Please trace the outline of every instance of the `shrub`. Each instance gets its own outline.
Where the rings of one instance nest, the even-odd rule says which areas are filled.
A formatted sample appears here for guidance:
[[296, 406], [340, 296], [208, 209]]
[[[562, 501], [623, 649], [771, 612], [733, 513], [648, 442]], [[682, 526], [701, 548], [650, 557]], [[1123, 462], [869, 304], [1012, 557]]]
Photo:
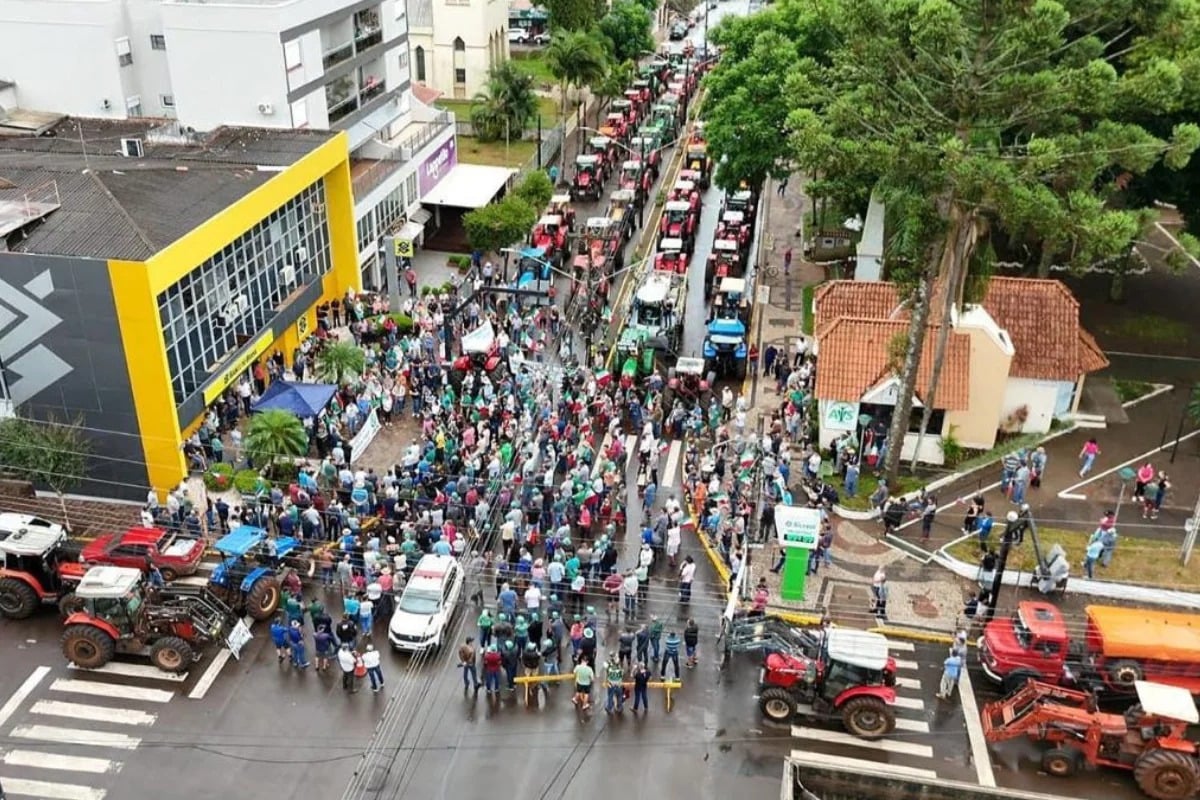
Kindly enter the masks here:
[[453, 254], [448, 257], [448, 264], [456, 268], [460, 271], [465, 271], [470, 269], [472, 263], [470, 255], [458, 254]]
[[204, 483], [207, 489], [218, 492], [227, 490], [233, 485], [234, 469], [232, 465], [222, 462], [212, 464], [208, 471], [204, 473], [203, 477]]
[[397, 335], [405, 335], [410, 334], [415, 324], [411, 317], [402, 313], [396, 312], [389, 315], [396, 326]]
[[233, 476], [233, 487], [241, 494], [256, 494], [262, 487], [263, 482], [260, 475], [256, 470], [250, 469], [244, 469], [236, 472]]
[[955, 432], [957, 426], [951, 425], [948, 431], [941, 439], [941, 449], [944, 460], [944, 466], [951, 467], [955, 466], [963, 460], [967, 454], [967, 450], [962, 445], [956, 437]]
[[441, 292], [447, 295], [451, 295], [455, 293], [457, 287], [453, 281], [446, 281], [440, 288]]
[[422, 298], [428, 297], [429, 294], [433, 291], [433, 287], [427, 285], [421, 287], [420, 294]]

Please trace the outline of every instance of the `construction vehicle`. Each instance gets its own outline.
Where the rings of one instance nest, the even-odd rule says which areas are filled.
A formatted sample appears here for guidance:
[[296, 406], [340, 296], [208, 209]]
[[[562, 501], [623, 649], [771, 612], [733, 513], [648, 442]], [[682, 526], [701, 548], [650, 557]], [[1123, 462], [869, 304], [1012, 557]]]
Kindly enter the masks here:
[[740, 255], [737, 241], [718, 238], [714, 240], [711, 252], [706, 264], [705, 287], [705, 294], [707, 299], [711, 299], [719, 290], [721, 281], [728, 277], [742, 277], [744, 269], [744, 262]]
[[201, 657], [203, 646], [224, 641], [236, 657], [251, 635], [249, 630], [228, 605], [203, 587], [150, 587], [140, 570], [122, 567], [100, 566], [89, 569], [75, 589], [76, 610], [67, 617], [61, 643], [64, 656], [78, 668], [98, 669], [106, 665], [119, 653], [146, 656], [161, 670], [174, 673], [184, 672]]
[[892, 732], [896, 724], [894, 712], [896, 665], [889, 653], [889, 641], [881, 634], [842, 628], [830, 627], [815, 631], [796, 629], [779, 620], [765, 617], [737, 616], [726, 622], [722, 637], [726, 653], [762, 652], [764, 656], [758, 697], [760, 710], [767, 719], [779, 723], [789, 723], [796, 716], [839, 721], [851, 734], [867, 740], [878, 739]]
[[575, 227], [576, 219], [576, 213], [571, 203], [571, 196], [567, 193], [561, 193], [552, 195], [545, 213], [551, 215], [561, 216], [568, 232], [573, 232]]
[[566, 259], [567, 243], [567, 228], [561, 215], [546, 214], [536, 223], [530, 237], [530, 242], [533, 248], [541, 251], [539, 258], [550, 263], [560, 265]]
[[578, 155], [575, 162], [576, 172], [572, 184], [570, 193], [573, 200], [588, 199], [597, 201], [601, 198], [603, 180], [601, 174], [600, 157], [595, 155]]
[[606, 216], [617, 228], [626, 241], [631, 240], [638, 225], [638, 215], [640, 207], [637, 192], [631, 189], [621, 188], [611, 193], [606, 211]]
[[656, 271], [686, 275], [690, 259], [684, 248], [684, 241], [677, 239], [666, 238], [659, 241], [659, 251], [655, 254], [654, 267]]
[[1200, 696], [1200, 614], [1105, 606], [1086, 606], [1086, 626], [1082, 637], [1074, 642], [1069, 638], [1068, 627], [1058, 607], [1043, 601], [1021, 601], [1011, 619], [994, 619], [985, 626], [978, 648], [980, 664], [985, 674], [1011, 692], [1030, 679], [1084, 688], [1098, 693], [1131, 694], [1137, 681], [1146, 680], [1178, 687]]
[[694, 250], [697, 219], [698, 215], [694, 213], [689, 202], [685, 200], [670, 200], [665, 203], [660, 225], [659, 240], [659, 247], [664, 249], [664, 242], [669, 240], [679, 242], [682, 250], [690, 255]]
[[618, 160], [617, 148], [614, 139], [606, 135], [590, 137], [584, 145], [584, 155], [594, 155], [600, 157], [600, 173], [602, 181], [606, 182], [610, 178]]
[[644, 163], [638, 159], [631, 159], [623, 162], [619, 180], [619, 188], [633, 193], [636, 205], [642, 207], [646, 202], [653, 180]]
[[623, 385], [639, 376], [650, 375], [654, 370], [656, 353], [672, 353], [678, 350], [682, 339], [686, 293], [686, 279], [683, 275], [653, 270], [643, 280], [634, 293], [631, 309], [617, 344], [618, 351], [624, 359], [621, 373]]
[[244, 612], [256, 620], [267, 619], [279, 608], [281, 597], [281, 588], [277, 570], [289, 556], [300, 548], [300, 541], [292, 537], [270, 537], [266, 530], [243, 524], [217, 540], [213, 547], [225, 558], [210, 574], [209, 587], [217, 596], [240, 613]]
[[5, 535], [0, 541], [0, 616], [11, 619], [24, 619], [34, 614], [40, 606], [54, 604], [70, 594], [88, 568], [79, 561], [79, 552], [71, 547], [66, 529], [58, 524], [27, 515], [5, 514], [3, 528]]
[[1044, 772], [1057, 777], [1074, 776], [1082, 764], [1131, 771], [1140, 790], [1155, 800], [1188, 800], [1200, 792], [1200, 754], [1195, 743], [1188, 738], [1188, 726], [1200, 723], [1200, 715], [1188, 690], [1139, 680], [1133, 683], [1139, 702], [1122, 714], [1100, 712], [1095, 695], [1032, 680], [1004, 699], [987, 704], [981, 713], [984, 735], [989, 744], [1024, 737], [1051, 745], [1042, 755], [1041, 765]]

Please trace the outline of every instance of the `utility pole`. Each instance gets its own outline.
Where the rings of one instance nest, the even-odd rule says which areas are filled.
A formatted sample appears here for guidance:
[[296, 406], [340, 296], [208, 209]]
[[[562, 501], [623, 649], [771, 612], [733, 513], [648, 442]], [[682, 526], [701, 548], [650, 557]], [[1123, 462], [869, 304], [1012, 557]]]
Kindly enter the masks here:
[[389, 306], [393, 313], [398, 312], [401, 306], [400, 282], [396, 251], [396, 241], [394, 236], [385, 236], [383, 242], [384, 248], [385, 274], [388, 286]]
[[1007, 515], [1000, 552], [998, 557], [990, 593], [986, 615], [988, 622], [994, 618], [1003, 577], [1010, 551], [1013, 545], [1019, 544], [1023, 541], [1024, 533], [1030, 522], [1027, 509], [1020, 514], [1016, 511], [1009, 511]]

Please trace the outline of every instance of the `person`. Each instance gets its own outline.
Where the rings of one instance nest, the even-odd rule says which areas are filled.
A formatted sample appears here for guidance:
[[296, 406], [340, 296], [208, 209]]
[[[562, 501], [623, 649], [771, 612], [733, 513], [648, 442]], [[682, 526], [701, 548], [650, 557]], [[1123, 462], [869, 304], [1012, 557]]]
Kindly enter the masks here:
[[878, 568], [873, 577], [871, 602], [872, 606], [872, 610], [877, 619], [882, 622], [886, 622], [886, 609], [888, 594], [887, 578], [885, 569], [882, 566]]
[[674, 668], [674, 679], [678, 679], [680, 675], [680, 669], [678, 657], [680, 642], [680, 637], [676, 631], [670, 630], [667, 635], [664, 644], [663, 657], [659, 676], [661, 680], [665, 678], [667, 664], [672, 664]]
[[377, 693], [383, 689], [384, 685], [384, 679], [381, 667], [381, 659], [379, 651], [376, 650], [373, 644], [367, 644], [364, 652], [361, 657], [362, 663], [370, 680], [372, 692]]
[[575, 682], [575, 691], [572, 702], [582, 710], [588, 710], [591, 705], [590, 700], [591, 688], [594, 677], [594, 673], [587, 661], [581, 660], [575, 667], [573, 671]]
[[679, 572], [680, 590], [680, 598], [681, 602], [686, 603], [690, 602], [693, 583], [696, 569], [696, 565], [692, 556], [688, 554], [685, 558]]
[[342, 619], [337, 625], [334, 631], [337, 640], [339, 644], [348, 646], [352, 648], [355, 646], [358, 634], [357, 626], [353, 618], [348, 614], [344, 614]]
[[610, 655], [606, 668], [606, 688], [607, 686], [605, 709], [607, 713], [613, 713], [614, 707], [619, 714], [623, 712], [624, 702], [623, 669], [615, 653]]
[[1092, 437], [1087, 440], [1083, 446], [1079, 454], [1080, 464], [1079, 477], [1083, 478], [1093, 467], [1096, 459], [1101, 452], [1096, 438]]
[[473, 644], [475, 638], [468, 636], [460, 647], [458, 653], [459, 661], [458, 665], [462, 670], [463, 674], [464, 690], [473, 689], [477, 693], [481, 685], [478, 679], [476, 663], [476, 653]]
[[943, 671], [937, 696], [941, 700], [951, 700], [963, 668], [963, 657], [956, 650], [952, 649], [943, 664]]
[[485, 651], [483, 657], [484, 684], [488, 695], [498, 695], [500, 691], [500, 677], [503, 660], [495, 644], [490, 644]]
[[293, 620], [290, 625], [289, 634], [289, 641], [292, 657], [292, 665], [296, 668], [302, 670], [307, 669], [310, 665], [307, 655], [306, 647], [304, 639], [304, 631], [300, 621]]
[[314, 648], [316, 656], [316, 671], [321, 672], [327, 671], [335, 650], [335, 644], [333, 636], [328, 627], [321, 626], [317, 628], [314, 634]]
[[355, 673], [357, 659], [349, 644], [342, 644], [338, 652], [338, 661], [342, 674], [342, 687], [345, 692], [353, 694], [357, 692]]
[[642, 710], [648, 710], [647, 688], [652, 674], [643, 660], [642, 662], [638, 663], [633, 673], [633, 679], [634, 685], [633, 694], [634, 698], [633, 711], [636, 713], [639, 709], [639, 705]]
[[290, 656], [289, 637], [289, 629], [283, 622], [282, 614], [270, 625], [270, 634], [277, 653], [277, 660], [280, 665]]
[[694, 668], [697, 663], [697, 655], [698, 639], [699, 635], [698, 626], [694, 619], [688, 619], [684, 629], [683, 639], [685, 647], [686, 657], [686, 663], [688, 668]]
[[479, 632], [480, 647], [487, 648], [491, 642], [494, 621], [488, 608], [484, 608], [477, 621]]
[[1085, 573], [1088, 579], [1094, 579], [1094, 567], [1099, 560], [1104, 550], [1104, 545], [1101, 538], [1094, 536], [1086, 547], [1083, 565]]
[[978, 518], [975, 524], [975, 531], [977, 535], [981, 552], [986, 552], [989, 550], [988, 541], [994, 525], [994, 519], [991, 511], [984, 511], [982, 516]]

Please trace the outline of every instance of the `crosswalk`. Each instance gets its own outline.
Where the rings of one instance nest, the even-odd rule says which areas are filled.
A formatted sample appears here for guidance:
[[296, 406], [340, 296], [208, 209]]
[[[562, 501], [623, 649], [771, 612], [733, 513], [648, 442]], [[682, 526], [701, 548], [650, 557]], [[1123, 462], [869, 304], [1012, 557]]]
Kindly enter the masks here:
[[888, 641], [897, 669], [895, 714], [896, 726], [892, 734], [880, 740], [866, 740], [836, 729], [795, 724], [790, 732], [800, 748], [793, 753], [797, 756], [812, 757], [815, 753], [826, 764], [850, 769], [877, 768], [882, 764], [894, 774], [921, 779], [937, 778], [935, 751], [936, 732], [931, 731], [930, 721], [931, 715], [930, 704], [938, 702], [934, 697], [937, 687], [920, 678], [920, 665], [915, 658], [915, 646], [910, 642]]
[[[665, 449], [665, 457], [660, 457], [659, 476], [659, 487], [665, 489], [677, 484], [681, 475], [680, 462], [683, 446], [682, 440], [676, 439], [669, 442], [660, 439], [656, 445]], [[622, 444], [625, 455], [625, 465], [627, 469], [636, 463], [640, 447], [641, 434], [617, 434], [623, 437]], [[612, 434], [606, 434], [601, 445], [600, 453], [608, 452], [612, 443]], [[592, 475], [598, 478], [600, 459], [597, 459]]]
[[0, 709], [0, 739], [10, 744], [0, 749], [0, 779], [8, 798], [42, 798], [46, 800], [105, 800], [112, 780], [121, 772], [132, 752], [138, 749], [166, 706], [180, 697], [181, 683], [187, 676], [163, 672], [149, 664], [113, 662], [98, 670], [80, 670], [70, 664], [61, 676], [52, 677], [53, 667], [39, 666]]

